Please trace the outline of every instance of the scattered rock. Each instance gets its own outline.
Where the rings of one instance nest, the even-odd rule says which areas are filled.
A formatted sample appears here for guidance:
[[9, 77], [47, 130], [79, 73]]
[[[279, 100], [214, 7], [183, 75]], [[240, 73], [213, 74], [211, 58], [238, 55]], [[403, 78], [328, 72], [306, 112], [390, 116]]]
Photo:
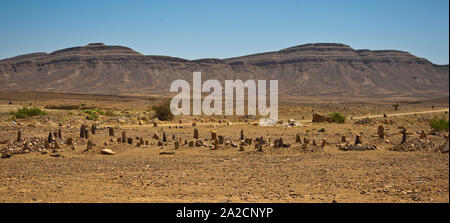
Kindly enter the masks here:
[[113, 151], [109, 149], [103, 149], [102, 151], [101, 149], [101, 154], [109, 155], [113, 155], [117, 154]]

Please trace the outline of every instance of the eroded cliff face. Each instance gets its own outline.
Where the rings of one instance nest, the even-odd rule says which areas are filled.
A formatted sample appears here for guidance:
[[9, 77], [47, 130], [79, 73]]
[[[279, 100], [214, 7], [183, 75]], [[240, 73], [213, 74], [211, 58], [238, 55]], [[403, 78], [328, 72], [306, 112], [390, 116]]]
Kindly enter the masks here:
[[355, 50], [346, 45], [329, 43], [301, 45], [277, 51], [221, 60], [212, 58], [197, 60], [187, 60], [179, 58], [163, 56], [145, 56], [129, 48], [120, 46], [109, 46], [98, 43], [56, 51], [52, 53], [36, 53], [0, 60], [0, 91], [41, 91], [71, 93], [110, 94], [139, 94], [143, 95], [168, 93], [171, 82], [177, 79], [192, 80], [192, 72], [201, 71], [203, 80], [212, 79], [223, 80], [240, 79], [265, 80], [274, 79], [279, 81], [279, 91], [283, 94], [300, 96], [383, 97], [400, 97], [407, 96], [436, 97], [449, 95], [449, 67], [434, 65], [425, 59], [416, 57], [406, 52], [387, 50], [381, 51]]

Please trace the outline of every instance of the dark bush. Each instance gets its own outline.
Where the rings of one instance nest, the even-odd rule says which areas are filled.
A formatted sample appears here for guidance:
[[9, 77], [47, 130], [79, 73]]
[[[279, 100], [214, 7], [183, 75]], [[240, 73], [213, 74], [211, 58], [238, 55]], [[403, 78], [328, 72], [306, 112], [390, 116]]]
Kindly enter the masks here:
[[155, 112], [154, 117], [158, 118], [160, 120], [165, 121], [172, 120], [174, 117], [170, 109], [170, 101], [165, 101], [161, 103], [152, 107], [152, 111], [153, 109]]

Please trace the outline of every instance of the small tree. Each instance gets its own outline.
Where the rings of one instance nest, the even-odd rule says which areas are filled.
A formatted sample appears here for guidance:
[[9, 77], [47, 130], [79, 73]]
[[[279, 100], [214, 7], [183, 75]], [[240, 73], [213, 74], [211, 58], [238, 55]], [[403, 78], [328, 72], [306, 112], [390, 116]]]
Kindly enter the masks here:
[[398, 110], [399, 106], [399, 104], [394, 104], [393, 106], [396, 111]]
[[152, 107], [152, 111], [153, 109], [155, 112], [154, 117], [159, 118], [157, 119], [165, 121], [169, 120], [172, 120], [174, 117], [170, 109], [170, 101], [165, 101], [161, 103]]

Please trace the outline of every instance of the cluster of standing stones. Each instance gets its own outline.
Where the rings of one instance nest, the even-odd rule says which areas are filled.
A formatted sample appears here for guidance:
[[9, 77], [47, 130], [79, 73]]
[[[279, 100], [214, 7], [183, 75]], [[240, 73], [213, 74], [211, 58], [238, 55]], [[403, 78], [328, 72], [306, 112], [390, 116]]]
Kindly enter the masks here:
[[[270, 146], [274, 148], [287, 148], [291, 147], [291, 144], [285, 143], [282, 137], [275, 139], [272, 144], [271, 139], [264, 139], [263, 137], [259, 137], [254, 140], [251, 138], [246, 138], [244, 135], [244, 130], [241, 130], [239, 139], [240, 143], [236, 144], [230, 140], [225, 140], [225, 137], [217, 134], [215, 130], [210, 130], [211, 136], [210, 140], [211, 144], [206, 143], [201, 140], [199, 138], [199, 132], [197, 128], [194, 128], [193, 135], [193, 139], [184, 139], [183, 141], [181, 137], [177, 139], [175, 135], [172, 135], [174, 149], [179, 149], [182, 142], [184, 147], [206, 147], [215, 150], [221, 148], [222, 145], [235, 147], [239, 147], [239, 151], [245, 151], [246, 147], [254, 145], [255, 150], [263, 153], [263, 146]], [[305, 137], [301, 140], [301, 135], [297, 133], [295, 137], [295, 143], [301, 144], [300, 149], [312, 151], [321, 151], [328, 142], [324, 138], [318, 146], [315, 140], [311, 141]], [[376, 149], [376, 146], [370, 146], [362, 147], [363, 143], [360, 135], [356, 135], [355, 140], [353, 145], [349, 145], [349, 141], [343, 135], [341, 139], [341, 144], [337, 145], [338, 149], [346, 151], [349, 150], [367, 150]], [[90, 135], [96, 135], [97, 126], [93, 123], [90, 128], [83, 124], [80, 128], [80, 138], [88, 140], [86, 149], [83, 152], [87, 151], [93, 148], [95, 145], [90, 138]], [[116, 138], [117, 143], [125, 143], [139, 147], [144, 145], [149, 146], [149, 141], [145, 140], [141, 137], [135, 137], [137, 143], [134, 143], [134, 138], [128, 137], [126, 131], [122, 131], [120, 137]], [[62, 133], [60, 128], [58, 131], [53, 132], [49, 132], [48, 138], [45, 145], [46, 148], [52, 148], [55, 150], [60, 148], [56, 139], [62, 140]], [[157, 146], [161, 147], [169, 145], [169, 141], [166, 132], [163, 132], [161, 137], [156, 131], [151, 138], [157, 140]], [[378, 139], [385, 139], [385, 130], [381, 124], [377, 130]], [[404, 144], [407, 139], [407, 132], [406, 128], [401, 128], [402, 139], [400, 144]], [[74, 149], [74, 138], [67, 138], [66, 145], [67, 145]], [[115, 131], [113, 127], [108, 127], [108, 133], [110, 137], [115, 137]], [[427, 139], [427, 134], [422, 130], [419, 136], [420, 139]], [[22, 135], [21, 131], [18, 131], [17, 136], [17, 142], [22, 142]], [[115, 153], [108, 149], [101, 152], [105, 154], [113, 154]], [[157, 122], [153, 122], [154, 127], [158, 126]], [[193, 122], [191, 126], [195, 127], [197, 123]], [[110, 141], [115, 142], [112, 138]], [[106, 141], [104, 145], [108, 145]], [[207, 143], [208, 139], [205, 139]]]

